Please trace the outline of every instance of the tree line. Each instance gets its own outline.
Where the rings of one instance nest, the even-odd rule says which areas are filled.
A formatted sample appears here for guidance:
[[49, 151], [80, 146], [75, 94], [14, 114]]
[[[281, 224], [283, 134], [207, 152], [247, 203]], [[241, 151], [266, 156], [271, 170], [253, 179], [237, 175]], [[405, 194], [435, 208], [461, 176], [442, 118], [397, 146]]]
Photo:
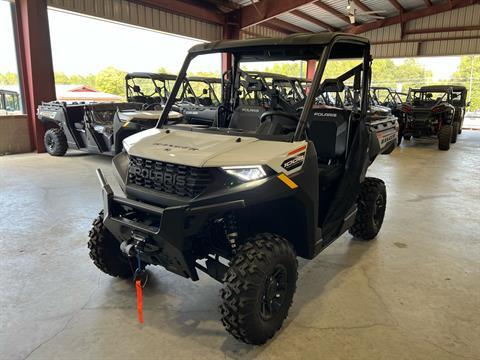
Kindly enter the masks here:
[[[372, 86], [386, 86], [406, 92], [411, 88], [433, 83], [432, 72], [424, 67], [412, 58], [397, 66], [391, 59], [384, 59], [374, 60], [372, 64]], [[96, 74], [82, 75], [75, 74], [69, 76], [62, 72], [55, 72], [55, 84], [74, 84], [90, 86], [100, 91], [121, 96], [125, 96], [125, 88], [124, 79], [126, 72], [114, 67], [107, 67]], [[462, 56], [456, 72], [449, 78], [434, 83], [448, 83], [466, 86], [470, 92], [471, 105], [470, 110], [480, 110], [480, 56]], [[307, 66], [297, 63], [280, 63], [263, 70], [288, 76], [305, 77]], [[335, 77], [345, 72], [356, 65], [356, 61], [332, 61], [327, 64], [325, 77]], [[0, 74], [0, 85], [14, 85], [18, 83], [17, 75], [12, 72]], [[189, 75], [219, 76], [219, 74], [203, 72]], [[157, 72], [170, 73], [167, 69], [160, 67]]]

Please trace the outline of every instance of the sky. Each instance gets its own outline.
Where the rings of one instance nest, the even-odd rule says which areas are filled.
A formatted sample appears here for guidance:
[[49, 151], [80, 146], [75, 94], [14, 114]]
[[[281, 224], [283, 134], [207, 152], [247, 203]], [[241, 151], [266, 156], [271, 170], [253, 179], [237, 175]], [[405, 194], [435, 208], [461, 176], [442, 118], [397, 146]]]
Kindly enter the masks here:
[[[155, 72], [159, 67], [163, 67], [174, 74], [178, 71], [189, 48], [202, 41], [193, 39], [171, 35], [163, 33], [72, 14], [56, 10], [49, 10], [49, 18], [54, 70], [68, 75], [96, 73], [110, 65], [127, 72], [140, 71]], [[0, 39], [2, 39], [2, 50], [0, 54], [0, 73], [9, 72], [16, 72], [15, 56], [11, 21], [8, 2], [0, 0]], [[431, 57], [416, 59], [423, 65], [432, 71], [434, 81], [445, 79], [455, 72], [460, 61], [460, 57]], [[219, 55], [210, 55], [198, 59], [192, 66], [191, 71], [211, 71], [220, 72], [221, 60]], [[394, 59], [397, 65], [406, 59]]]

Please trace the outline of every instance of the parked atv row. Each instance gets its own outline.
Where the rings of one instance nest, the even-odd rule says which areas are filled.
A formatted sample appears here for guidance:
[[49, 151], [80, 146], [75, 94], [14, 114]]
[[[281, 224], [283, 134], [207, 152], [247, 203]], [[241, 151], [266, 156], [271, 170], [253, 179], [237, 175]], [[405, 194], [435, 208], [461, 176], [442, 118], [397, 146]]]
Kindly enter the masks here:
[[[37, 109], [37, 118], [49, 128], [44, 135], [45, 146], [48, 153], [54, 156], [63, 156], [69, 148], [97, 154], [116, 155], [122, 150], [122, 141], [127, 137], [138, 132], [152, 128], [157, 124], [164, 106], [176, 79], [176, 75], [147, 73], [130, 73], [125, 76], [126, 95], [127, 103], [68, 103], [57, 101], [42, 103]], [[214, 117], [209, 110], [207, 103], [218, 106], [219, 100], [212, 87], [213, 82], [219, 84], [221, 80], [196, 77], [183, 80], [184, 91], [179, 97], [176, 105], [169, 115], [170, 122], [179, 122], [188, 119], [193, 123], [198, 122], [203, 117], [194, 115], [198, 113], [207, 114], [207, 123], [211, 124]], [[194, 90], [196, 83], [202, 83], [211, 90], [203, 90], [198, 96]]]
[[410, 89], [408, 95], [407, 100], [402, 109], [405, 115], [401, 124], [400, 131], [400, 139], [410, 140], [411, 137], [419, 138], [424, 137], [436, 137], [438, 140], [438, 146], [439, 150], [449, 150], [451, 143], [457, 142], [457, 135], [461, 133], [465, 114], [465, 107], [469, 105], [466, 100], [467, 89], [461, 86], [439, 85], [425, 86], [418, 89]]

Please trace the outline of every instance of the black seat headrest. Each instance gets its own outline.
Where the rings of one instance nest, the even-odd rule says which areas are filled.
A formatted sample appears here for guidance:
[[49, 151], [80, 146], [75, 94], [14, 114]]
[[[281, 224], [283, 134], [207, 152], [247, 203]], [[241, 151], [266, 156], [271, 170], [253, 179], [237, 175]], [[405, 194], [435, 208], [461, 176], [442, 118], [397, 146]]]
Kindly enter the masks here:
[[229, 128], [246, 130], [249, 131], [255, 131], [260, 124], [260, 117], [265, 111], [264, 107], [259, 106], [245, 105], [241, 105], [236, 108], [231, 117]]

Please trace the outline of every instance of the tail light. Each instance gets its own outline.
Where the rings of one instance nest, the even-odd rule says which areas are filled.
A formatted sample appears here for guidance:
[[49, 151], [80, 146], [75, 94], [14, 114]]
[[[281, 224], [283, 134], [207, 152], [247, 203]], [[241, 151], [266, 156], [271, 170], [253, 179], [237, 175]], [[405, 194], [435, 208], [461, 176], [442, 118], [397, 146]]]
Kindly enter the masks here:
[[443, 106], [437, 106], [433, 108], [432, 107], [432, 112], [435, 113], [439, 113], [444, 111], [445, 109], [445, 107]]
[[407, 104], [403, 104], [402, 107], [402, 111], [406, 113], [412, 113], [413, 111], [413, 109], [411, 105]]

